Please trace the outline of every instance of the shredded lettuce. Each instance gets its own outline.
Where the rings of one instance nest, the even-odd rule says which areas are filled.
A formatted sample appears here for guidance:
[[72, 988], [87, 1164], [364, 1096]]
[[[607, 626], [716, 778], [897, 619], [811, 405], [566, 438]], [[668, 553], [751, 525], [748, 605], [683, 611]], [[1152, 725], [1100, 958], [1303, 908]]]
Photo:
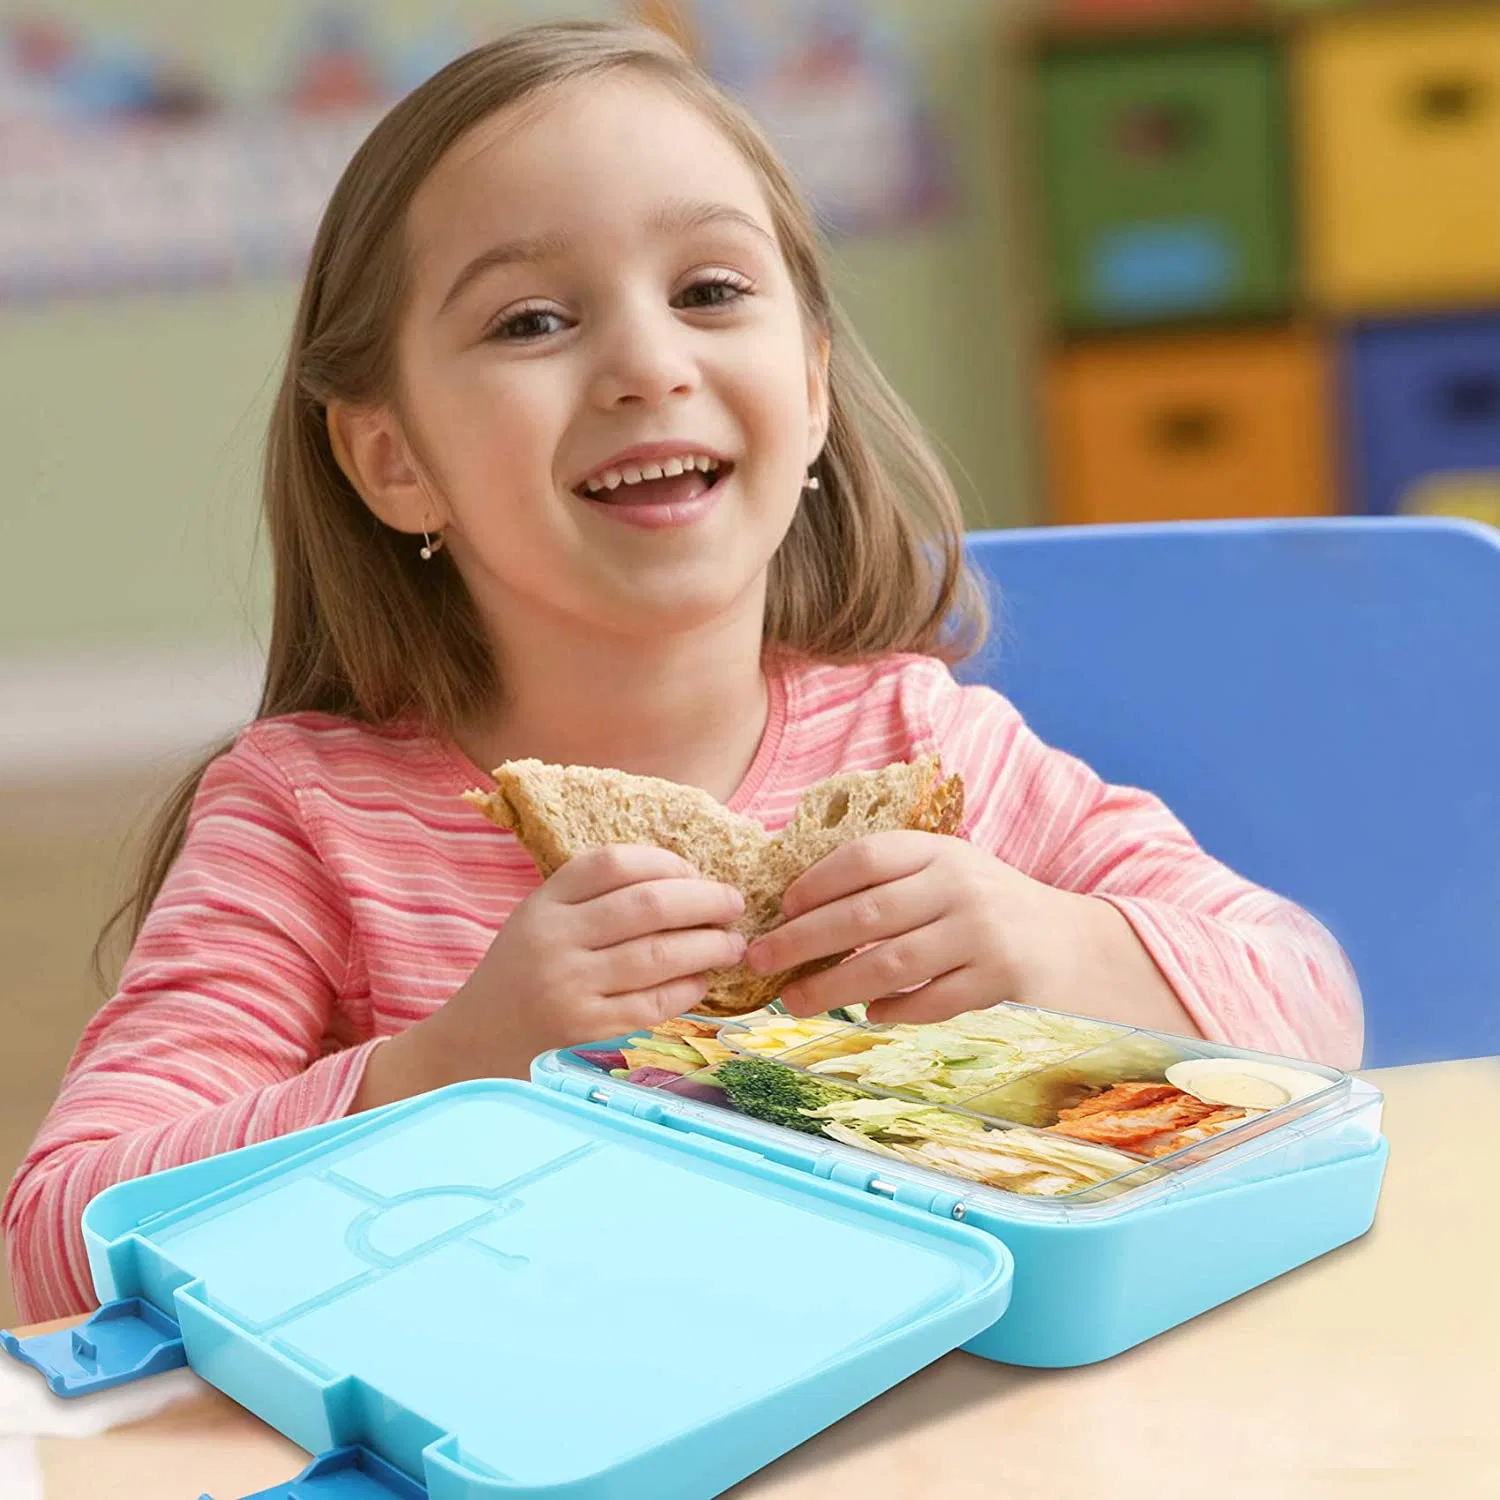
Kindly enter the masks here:
[[[1139, 1162], [1124, 1153], [1022, 1128], [989, 1129], [979, 1120], [928, 1105], [894, 1100], [861, 1099], [835, 1102], [807, 1113], [821, 1122], [828, 1138], [911, 1164], [937, 1170], [1006, 1190], [1034, 1196], [1059, 1196], [1103, 1184], [1126, 1173], [1143, 1173]], [[1150, 1168], [1142, 1175], [1157, 1175]]]
[[1002, 1005], [933, 1025], [898, 1024], [872, 1033], [869, 1047], [811, 1063], [810, 1071], [879, 1088], [894, 1089], [938, 1103], [956, 1102], [1003, 1086], [1031, 1072], [1065, 1060], [1120, 1035], [1117, 1027], [1054, 1014], [1037, 1013]]

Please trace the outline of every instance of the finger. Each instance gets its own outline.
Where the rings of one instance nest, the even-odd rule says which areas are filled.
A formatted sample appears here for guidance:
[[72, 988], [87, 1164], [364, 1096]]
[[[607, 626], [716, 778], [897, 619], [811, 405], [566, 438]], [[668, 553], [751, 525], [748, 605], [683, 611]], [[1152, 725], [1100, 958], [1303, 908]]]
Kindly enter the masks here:
[[697, 877], [698, 873], [688, 861], [670, 851], [653, 846], [616, 844], [587, 850], [566, 862], [547, 880], [547, 890], [559, 900], [571, 904], [592, 900], [611, 891], [644, 880]]
[[577, 912], [584, 925], [580, 937], [585, 946], [596, 950], [613, 947], [629, 940], [672, 929], [724, 926], [737, 920], [744, 912], [744, 897], [734, 886], [697, 878], [644, 880], [608, 892], [589, 902], [578, 904]]
[[816, 1015], [833, 1008], [872, 1002], [900, 991], [926, 984], [955, 969], [954, 943], [947, 923], [935, 922], [881, 942], [831, 968], [786, 986], [780, 997], [785, 1008], [796, 1016]]
[[915, 873], [929, 863], [941, 847], [939, 835], [914, 831], [891, 831], [863, 836], [843, 845], [813, 865], [788, 886], [782, 901], [783, 914], [789, 918], [871, 886], [886, 883]]
[[607, 1019], [601, 1019], [600, 1030], [611, 1036], [622, 1036], [630, 1032], [652, 1027], [664, 1020], [684, 1014], [704, 998], [708, 985], [707, 979], [701, 975], [691, 975], [638, 991], [611, 997], [606, 1006]]
[[909, 994], [885, 997], [871, 1004], [866, 1012], [867, 1020], [873, 1024], [924, 1024], [949, 1020], [955, 1017], [992, 1006], [996, 1000], [992, 993], [979, 993], [972, 969], [958, 969], [939, 977]]
[[610, 996], [655, 988], [670, 981], [736, 965], [743, 956], [744, 940], [739, 933], [721, 928], [702, 928], [679, 931], [660, 932], [630, 940], [592, 955], [601, 966], [597, 991]]
[[936, 920], [944, 910], [946, 895], [939, 882], [927, 880], [923, 871], [863, 890], [809, 910], [754, 940], [746, 954], [753, 973], [768, 974], [783, 972], [807, 962], [839, 954], [912, 931]]

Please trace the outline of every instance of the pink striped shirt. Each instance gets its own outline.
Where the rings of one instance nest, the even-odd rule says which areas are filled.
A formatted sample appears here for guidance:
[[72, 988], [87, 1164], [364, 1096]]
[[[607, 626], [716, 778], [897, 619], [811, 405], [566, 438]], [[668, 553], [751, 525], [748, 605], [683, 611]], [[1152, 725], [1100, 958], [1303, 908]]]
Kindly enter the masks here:
[[[458, 798], [484, 775], [453, 746], [409, 729], [374, 729], [329, 716], [305, 714], [256, 722], [207, 773], [193, 809], [186, 843], [126, 963], [117, 993], [86, 1028], [54, 1104], [3, 1203], [3, 1225], [14, 1292], [24, 1320], [62, 1316], [93, 1305], [79, 1219], [88, 1199], [110, 1184], [336, 1118], [348, 1111], [372, 1047], [435, 1010], [467, 979], [511, 909], [539, 883], [530, 857]], [[1108, 898], [1125, 914], [1206, 1037], [1349, 1067], [1359, 1063], [1363, 1024], [1355, 979], [1335, 941], [1300, 908], [1245, 881], [1205, 854], [1154, 796], [1107, 785], [1076, 759], [1040, 743], [1005, 699], [985, 687], [960, 687], [941, 663], [907, 655], [856, 666], [798, 665], [771, 676], [771, 711], [761, 747], [731, 805], [774, 829], [784, 825], [807, 786], [842, 769], [872, 768], [934, 750], [967, 784], [966, 838], [1023, 871], [1058, 887]]]

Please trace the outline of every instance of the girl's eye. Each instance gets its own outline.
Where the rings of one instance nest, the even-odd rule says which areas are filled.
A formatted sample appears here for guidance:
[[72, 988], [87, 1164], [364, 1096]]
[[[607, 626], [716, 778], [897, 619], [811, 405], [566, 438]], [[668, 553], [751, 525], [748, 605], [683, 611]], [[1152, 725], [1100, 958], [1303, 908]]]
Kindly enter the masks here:
[[726, 306], [751, 293], [752, 287], [747, 281], [727, 273], [718, 273], [713, 276], [694, 282], [674, 299], [674, 305], [691, 309], [711, 309]]
[[559, 313], [541, 306], [521, 309], [503, 318], [493, 325], [487, 336], [494, 340], [523, 342], [538, 339], [559, 331], [565, 326], [565, 321]]

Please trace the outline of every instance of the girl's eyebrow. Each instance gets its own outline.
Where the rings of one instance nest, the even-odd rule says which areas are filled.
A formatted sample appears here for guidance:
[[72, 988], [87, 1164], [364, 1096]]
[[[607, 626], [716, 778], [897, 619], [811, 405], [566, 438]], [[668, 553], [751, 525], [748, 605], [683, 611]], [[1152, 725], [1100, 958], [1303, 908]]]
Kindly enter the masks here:
[[659, 233], [677, 233], [721, 223], [734, 224], [752, 231], [763, 238], [774, 247], [776, 243], [773, 235], [750, 214], [729, 204], [715, 202], [672, 199], [662, 204], [653, 212], [648, 221], [650, 228]]
[[[560, 258], [569, 250], [572, 241], [564, 234], [550, 233], [505, 241], [480, 252], [459, 271], [444, 297], [439, 309], [439, 315], [445, 312], [477, 278], [495, 268], [515, 264], [533, 264]], [[752, 215], [730, 204], [674, 199], [665, 202], [652, 212], [648, 220], [649, 229], [660, 234], [678, 233], [722, 223], [749, 229], [775, 247], [775, 238]]]
[[494, 268], [515, 264], [531, 264], [560, 258], [567, 252], [570, 242], [566, 236], [559, 234], [545, 234], [537, 236], [514, 239], [488, 248], [469, 261], [459, 272], [450, 286], [439, 308], [439, 315], [445, 312], [477, 278]]

